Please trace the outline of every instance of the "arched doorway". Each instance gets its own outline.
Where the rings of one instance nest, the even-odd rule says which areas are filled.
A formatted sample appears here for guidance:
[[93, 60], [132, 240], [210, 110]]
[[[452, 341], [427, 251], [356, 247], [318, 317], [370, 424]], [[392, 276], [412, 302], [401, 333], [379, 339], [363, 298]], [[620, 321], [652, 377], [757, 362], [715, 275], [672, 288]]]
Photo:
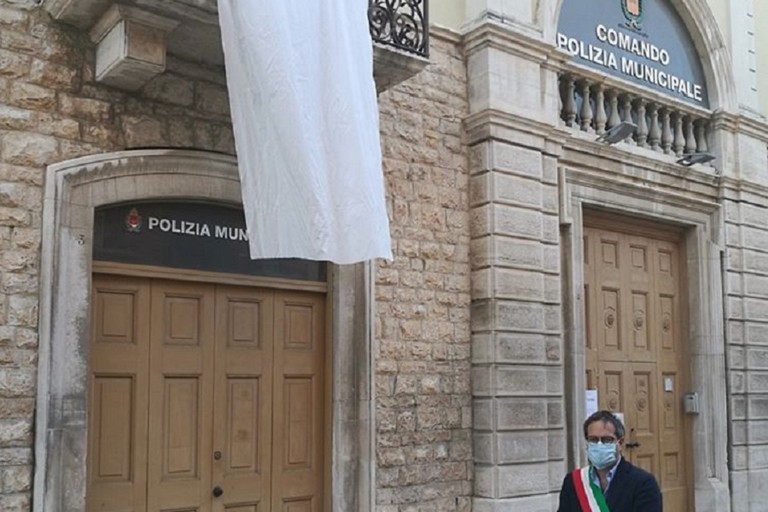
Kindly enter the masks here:
[[[99, 294], [92, 286], [114, 279], [131, 281], [129, 288], [179, 289], [191, 286], [200, 288], [191, 295], [215, 298], [212, 320], [216, 326], [216, 298], [229, 295], [247, 299], [236, 303], [255, 305], [253, 294], [267, 293], [275, 304], [282, 286], [273, 283], [250, 283], [224, 277], [219, 273], [198, 272], [193, 280], [177, 272], [165, 272], [145, 266], [142, 273], [124, 266], [120, 270], [106, 262], [93, 262], [95, 211], [104, 206], [151, 201], [193, 201], [239, 206], [240, 190], [235, 160], [230, 156], [194, 151], [164, 150], [139, 150], [85, 157], [49, 167], [44, 210], [44, 238], [41, 271], [40, 340], [34, 509], [38, 511], [85, 510], [88, 484], [87, 461], [95, 455], [88, 439], [96, 401], [89, 394], [89, 382], [92, 378], [92, 307]], [[329, 342], [324, 352], [327, 379], [323, 387], [334, 407], [324, 418], [324, 445], [327, 449], [322, 505], [326, 510], [371, 501], [373, 468], [371, 444], [373, 440], [370, 343], [368, 269], [365, 265], [330, 267], [326, 283], [328, 297], [322, 309], [323, 335]], [[121, 332], [116, 326], [106, 332]], [[205, 483], [206, 494], [213, 491]], [[107, 283], [106, 290], [116, 287]]]

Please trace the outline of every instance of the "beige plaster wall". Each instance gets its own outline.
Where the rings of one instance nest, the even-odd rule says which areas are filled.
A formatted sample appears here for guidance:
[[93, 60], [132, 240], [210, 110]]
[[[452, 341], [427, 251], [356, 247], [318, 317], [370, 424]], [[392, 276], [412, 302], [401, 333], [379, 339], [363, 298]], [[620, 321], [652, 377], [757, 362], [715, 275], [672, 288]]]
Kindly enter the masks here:
[[706, 0], [715, 18], [718, 22], [720, 30], [724, 38], [728, 40], [730, 36], [730, 27], [729, 2], [733, 0]]
[[437, 1], [433, 1], [429, 3], [429, 9], [430, 23], [455, 30], [459, 30], [464, 23], [465, 19], [465, 0], [441, 0]]
[[536, 7], [534, 0], [437, 0], [429, 3], [431, 23], [455, 30], [459, 30], [468, 23], [480, 18], [487, 11], [493, 12], [497, 16], [524, 23], [532, 23]]
[[764, 0], [755, 1], [756, 52], [758, 83], [758, 91], [760, 111], [764, 116], [768, 117], [768, 3]]

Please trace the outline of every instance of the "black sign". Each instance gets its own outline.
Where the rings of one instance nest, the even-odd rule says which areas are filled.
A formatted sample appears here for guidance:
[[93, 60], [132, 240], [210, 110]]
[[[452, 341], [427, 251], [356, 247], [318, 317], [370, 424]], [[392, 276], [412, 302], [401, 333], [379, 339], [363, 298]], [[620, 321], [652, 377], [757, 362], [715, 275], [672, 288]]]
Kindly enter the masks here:
[[95, 211], [93, 256], [94, 260], [150, 265], [252, 275], [288, 278], [323, 282], [326, 278], [325, 263], [298, 259], [270, 259], [252, 260], [249, 255], [248, 238], [242, 209], [205, 203], [168, 202], [164, 203], [142, 203], [114, 206]]
[[556, 44], [561, 49], [571, 54], [578, 62], [612, 75], [664, 93], [697, 106], [708, 108], [709, 104], [703, 69], [691, 37], [681, 19], [668, 0], [564, 0], [561, 11]]

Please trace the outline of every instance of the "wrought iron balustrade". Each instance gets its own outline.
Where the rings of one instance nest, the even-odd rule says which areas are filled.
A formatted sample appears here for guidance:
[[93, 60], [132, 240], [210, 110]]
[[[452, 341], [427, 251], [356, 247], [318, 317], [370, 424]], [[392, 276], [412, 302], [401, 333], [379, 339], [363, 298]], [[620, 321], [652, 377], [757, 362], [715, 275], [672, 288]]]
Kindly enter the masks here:
[[369, 0], [368, 16], [370, 31], [373, 41], [424, 57], [429, 57], [428, 0]]

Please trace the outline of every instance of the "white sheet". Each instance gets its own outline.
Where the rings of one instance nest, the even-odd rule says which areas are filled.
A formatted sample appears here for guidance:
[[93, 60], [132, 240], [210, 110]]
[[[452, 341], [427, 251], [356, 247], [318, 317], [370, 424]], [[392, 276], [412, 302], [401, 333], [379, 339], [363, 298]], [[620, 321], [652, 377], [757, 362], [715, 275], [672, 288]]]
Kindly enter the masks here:
[[219, 0], [218, 5], [242, 193], [252, 259], [290, 257], [348, 263], [392, 256], [381, 163], [377, 100], [372, 73], [372, 51], [365, 0]]

